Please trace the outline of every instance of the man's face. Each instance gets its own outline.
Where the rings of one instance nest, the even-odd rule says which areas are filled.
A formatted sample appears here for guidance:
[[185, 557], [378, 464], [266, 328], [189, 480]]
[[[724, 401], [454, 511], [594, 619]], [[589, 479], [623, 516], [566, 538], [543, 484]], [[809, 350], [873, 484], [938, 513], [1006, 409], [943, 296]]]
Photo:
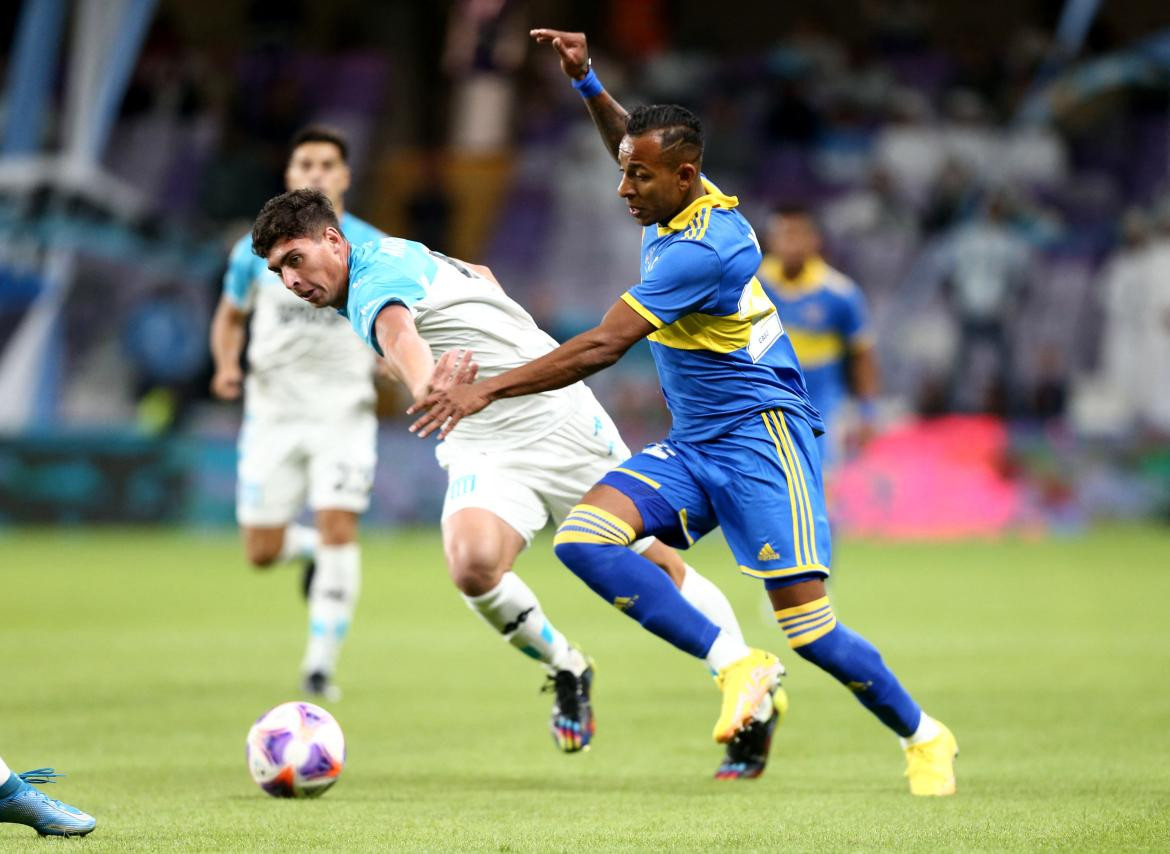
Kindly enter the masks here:
[[329, 142], [306, 142], [296, 147], [291, 155], [285, 172], [286, 190], [315, 189], [325, 194], [336, 208], [340, 208], [343, 197], [350, 184], [350, 172], [337, 146]]
[[299, 297], [317, 307], [343, 307], [348, 294], [347, 261], [347, 249], [345, 240], [337, 229], [327, 226], [321, 236], [286, 239], [275, 244], [265, 259], [269, 268], [280, 276], [285, 287]]
[[775, 214], [771, 217], [767, 234], [767, 250], [778, 257], [784, 267], [794, 269], [800, 267], [806, 262], [820, 253], [820, 241], [817, 229], [807, 216], [798, 214], [794, 215]]
[[684, 201], [698, 175], [695, 165], [687, 162], [675, 163], [671, 157], [664, 157], [658, 132], [650, 132], [637, 137], [624, 136], [619, 147], [618, 158], [622, 176], [617, 193], [627, 203], [630, 214], [644, 226], [667, 222], [684, 207]]

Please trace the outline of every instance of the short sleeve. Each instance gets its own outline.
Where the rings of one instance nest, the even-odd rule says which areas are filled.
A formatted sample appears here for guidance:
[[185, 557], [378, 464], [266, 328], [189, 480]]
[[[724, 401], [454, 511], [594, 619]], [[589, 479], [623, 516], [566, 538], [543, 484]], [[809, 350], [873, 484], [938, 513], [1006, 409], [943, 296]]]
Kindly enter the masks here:
[[245, 235], [233, 247], [223, 279], [223, 294], [238, 308], [246, 311], [252, 308], [257, 271], [260, 261], [253, 253], [250, 235]]
[[872, 344], [872, 337], [869, 325], [867, 306], [863, 291], [854, 283], [851, 283], [840, 304], [837, 331], [851, 349], [862, 349]]
[[388, 304], [397, 303], [409, 308], [426, 295], [425, 287], [419, 282], [404, 275], [372, 245], [363, 248], [364, 260], [353, 268], [346, 313], [355, 332], [378, 353], [382, 354], [375, 332], [375, 322], [378, 315]]
[[717, 296], [721, 273], [721, 263], [714, 249], [704, 244], [684, 240], [669, 244], [651, 263], [650, 269], [639, 283], [623, 295], [622, 299], [656, 328], [662, 328], [689, 314], [700, 311], [709, 306]]

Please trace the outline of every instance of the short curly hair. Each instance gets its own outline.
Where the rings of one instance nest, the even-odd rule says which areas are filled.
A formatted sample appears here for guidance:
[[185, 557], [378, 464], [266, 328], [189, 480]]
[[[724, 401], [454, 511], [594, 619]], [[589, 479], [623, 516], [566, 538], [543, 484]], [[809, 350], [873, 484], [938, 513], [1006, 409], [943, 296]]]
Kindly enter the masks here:
[[332, 226], [340, 231], [339, 221], [328, 197], [316, 189], [299, 189], [287, 192], [268, 200], [258, 215], [252, 229], [252, 250], [258, 256], [265, 259], [276, 244], [286, 240], [309, 236], [315, 237], [323, 233], [326, 227]]
[[692, 112], [678, 104], [638, 106], [630, 112], [627, 120], [626, 135], [633, 137], [639, 136], [658, 130], [663, 153], [669, 152], [676, 162], [691, 162], [701, 165], [705, 142], [701, 120]]

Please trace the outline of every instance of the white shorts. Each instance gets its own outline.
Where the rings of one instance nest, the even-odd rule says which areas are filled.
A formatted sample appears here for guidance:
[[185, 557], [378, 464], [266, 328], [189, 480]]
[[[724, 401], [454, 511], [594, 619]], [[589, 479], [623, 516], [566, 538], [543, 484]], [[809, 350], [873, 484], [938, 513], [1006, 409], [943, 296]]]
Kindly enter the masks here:
[[523, 537], [527, 546], [551, 518], [557, 526], [588, 490], [608, 472], [630, 457], [630, 453], [605, 410], [593, 398], [558, 429], [527, 446], [502, 450], [451, 449], [439, 455], [441, 465], [448, 470], [448, 486], [442, 513], [444, 520], [458, 511], [469, 508], [486, 509], [502, 519]]
[[312, 510], [339, 509], [361, 514], [368, 508], [376, 463], [377, 420], [372, 411], [359, 411], [346, 418], [291, 420], [246, 416], [239, 440], [237, 499], [237, 521], [245, 527], [274, 527], [286, 525], [297, 517], [307, 503]]

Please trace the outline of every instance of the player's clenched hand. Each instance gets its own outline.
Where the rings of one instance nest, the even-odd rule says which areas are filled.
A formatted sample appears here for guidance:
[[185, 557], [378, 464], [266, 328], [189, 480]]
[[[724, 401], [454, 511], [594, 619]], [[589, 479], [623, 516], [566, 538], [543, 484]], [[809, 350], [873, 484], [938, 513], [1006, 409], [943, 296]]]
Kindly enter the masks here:
[[464, 417], [471, 415], [485, 408], [492, 400], [482, 392], [483, 383], [467, 385], [455, 385], [444, 390], [431, 393], [425, 400], [411, 407], [411, 412], [425, 411], [423, 415], [413, 423], [409, 430], [424, 438], [439, 429], [438, 438], [443, 440]]
[[540, 44], [552, 44], [560, 56], [562, 70], [569, 77], [578, 80], [586, 76], [589, 70], [588, 52], [585, 34], [578, 32], [570, 32], [548, 29], [532, 29], [529, 34]]
[[242, 395], [243, 373], [238, 365], [218, 369], [215, 373], [211, 382], [211, 389], [214, 395], [223, 400], [236, 400]]

